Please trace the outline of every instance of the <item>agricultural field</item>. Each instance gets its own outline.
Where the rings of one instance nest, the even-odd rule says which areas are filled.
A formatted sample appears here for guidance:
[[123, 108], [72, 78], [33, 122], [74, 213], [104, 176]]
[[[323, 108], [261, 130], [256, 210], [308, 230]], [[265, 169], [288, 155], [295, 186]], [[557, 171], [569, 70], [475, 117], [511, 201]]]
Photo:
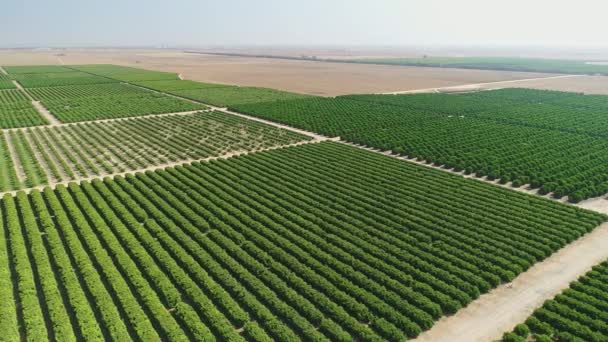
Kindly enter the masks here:
[[193, 89], [169, 91], [169, 93], [182, 97], [220, 107], [234, 106], [243, 104], [285, 100], [307, 98], [311, 96], [285, 92], [266, 88], [244, 87], [235, 87], [211, 87], [200, 89]]
[[355, 95], [332, 99], [314, 98], [232, 106], [233, 110], [330, 136], [339, 136], [344, 140], [385, 150], [452, 169], [506, 183], [510, 182], [516, 187], [528, 184], [533, 188], [539, 188], [541, 194], [550, 193], [557, 198], [568, 196], [572, 202], [603, 195], [608, 191], [608, 117], [604, 114], [608, 108], [608, 97], [545, 91], [510, 89], [458, 95], [452, 94], [391, 95]]
[[88, 97], [137, 95], [148, 94], [149, 92], [140, 88], [128, 85], [117, 83], [112, 83], [108, 84], [78, 85], [61, 86], [38, 88], [27, 89], [27, 92], [34, 98], [38, 100], [57, 100], [79, 98]]
[[450, 68], [515, 71], [532, 72], [558, 73], [575, 74], [600, 75], [608, 75], [608, 66], [604, 64], [589, 63], [582, 60], [550, 59], [530, 58], [496, 57], [428, 57], [426, 58], [375, 58], [353, 59], [343, 62], [363, 63], [396, 65]]
[[47, 122], [38, 112], [33, 106], [28, 97], [22, 92], [16, 89], [9, 90], [0, 90], [0, 128], [11, 128], [33, 126], [47, 124]]
[[338, 143], [324, 142], [127, 176], [87, 182], [4, 197], [1, 202], [0, 271], [4, 273], [0, 288], [3, 337], [9, 340], [46, 340], [51, 337], [62, 341], [111, 339], [115, 340], [346, 341], [400, 341], [426, 330], [442, 315], [453, 313], [496, 285], [509, 280], [564, 245], [596, 227], [605, 217], [588, 211], [466, 179]]
[[197, 89], [216, 88], [220, 88], [231, 87], [231, 86], [219, 84], [197, 82], [193, 81], [185, 80], [163, 80], [159, 81], [153, 81], [133, 82], [133, 84], [158, 91], [165, 91], [186, 90]]
[[[4, 145], [0, 147], [5, 163], [0, 164], [0, 174], [8, 176], [1, 181], [0, 191], [22, 188], [141, 169], [162, 165], [222, 155], [233, 152], [252, 151], [309, 140], [304, 136], [256, 122], [217, 112], [197, 113], [199, 114], [126, 119], [117, 121], [84, 123], [80, 124], [33, 128], [5, 134]], [[15, 147], [17, 159], [13, 160], [6, 155], [9, 145]], [[15, 174], [14, 164], [23, 166], [20, 175]]]
[[0, 90], [7, 89], [15, 89], [16, 87], [13, 83], [9, 76], [4, 74], [1, 71], [0, 74]]
[[112, 65], [75, 65], [69, 67], [74, 70], [78, 70], [84, 72], [109, 78], [125, 82], [149, 81], [160, 80], [178, 80], [178, 76], [174, 73], [170, 73], [146, 70], [122, 66]]
[[596, 266], [592, 270], [570, 285], [570, 287], [552, 299], [548, 300], [523, 323], [516, 326], [513, 332], [504, 334], [502, 342], [524, 342], [529, 341], [540, 342], [563, 341], [608, 341], [608, 261]]
[[186, 101], [161, 94], [148, 92], [129, 95], [76, 97], [53, 100], [41, 100], [42, 104], [56, 117], [63, 122], [74, 122], [104, 119], [112, 119], [145, 115], [194, 111], [206, 109], [207, 107], [203, 105]]

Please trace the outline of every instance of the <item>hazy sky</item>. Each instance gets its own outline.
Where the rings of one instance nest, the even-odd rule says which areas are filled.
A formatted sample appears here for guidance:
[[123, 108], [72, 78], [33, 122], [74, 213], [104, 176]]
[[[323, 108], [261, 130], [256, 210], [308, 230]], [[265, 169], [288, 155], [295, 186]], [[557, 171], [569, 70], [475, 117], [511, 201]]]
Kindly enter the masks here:
[[602, 0], [340, 0], [103, 0], [8, 0], [2, 4], [0, 11], [0, 46], [146, 46], [163, 44], [178, 45], [429, 45], [441, 44], [498, 45], [608, 45], [608, 20], [608, 1]]

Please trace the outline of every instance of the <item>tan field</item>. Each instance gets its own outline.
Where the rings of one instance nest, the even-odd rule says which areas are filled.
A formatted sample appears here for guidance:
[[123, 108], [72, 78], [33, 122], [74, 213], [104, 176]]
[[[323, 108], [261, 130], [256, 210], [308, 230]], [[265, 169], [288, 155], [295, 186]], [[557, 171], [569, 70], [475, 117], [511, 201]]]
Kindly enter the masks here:
[[179, 73], [185, 78], [198, 81], [239, 85], [268, 87], [302, 93], [329, 96], [357, 93], [376, 93], [459, 86], [464, 85], [549, 77], [554, 75], [548, 74], [496, 71], [430, 68], [332, 63], [245, 57], [233, 57], [190, 54], [175, 50], [102, 49], [96, 50], [87, 49], [71, 50], [0, 50], [0, 65], [55, 64], [78, 64], [109, 63]]

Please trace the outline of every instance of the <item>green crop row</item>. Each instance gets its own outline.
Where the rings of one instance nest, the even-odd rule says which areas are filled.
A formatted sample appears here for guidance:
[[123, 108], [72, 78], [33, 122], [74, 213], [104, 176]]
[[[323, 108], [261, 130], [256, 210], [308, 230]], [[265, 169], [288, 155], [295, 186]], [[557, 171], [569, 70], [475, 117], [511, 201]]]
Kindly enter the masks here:
[[545, 302], [542, 307], [538, 309], [522, 324], [517, 325], [513, 332], [507, 333], [503, 336], [503, 342], [517, 342], [534, 341], [539, 342], [562, 341], [608, 341], [608, 261], [596, 266], [592, 270], [576, 281], [570, 284], [570, 287], [552, 299]]
[[[308, 137], [253, 121], [218, 112], [160, 117], [134, 118], [111, 122], [95, 122], [55, 127], [32, 128], [21, 131], [11, 131], [5, 135], [15, 148], [16, 160], [12, 160], [7, 147], [0, 148], [2, 156], [6, 159], [4, 163], [0, 163], [0, 190], [8, 190], [47, 184], [51, 179], [55, 182], [66, 181], [81, 177], [88, 177], [147, 168], [152, 166], [192, 159], [202, 159], [235, 151], [251, 151], [289, 144], [309, 139]], [[25, 176], [23, 185], [8, 175], [15, 173], [14, 164], [21, 166]]]
[[42, 103], [48, 110], [62, 122], [72, 122], [130, 117], [144, 115], [183, 112], [205, 109], [206, 107], [202, 105], [178, 99], [164, 95], [149, 92], [151, 93], [140, 93], [127, 96], [116, 95], [81, 97], [47, 100], [43, 100]]
[[249, 104], [233, 106], [233, 110], [332, 136], [338, 136], [348, 141], [389, 151], [464, 172], [499, 180], [503, 183], [511, 182], [517, 187], [527, 184], [557, 198], [567, 196], [574, 202], [608, 193], [608, 117], [602, 114], [608, 107], [606, 97], [587, 96], [579, 94], [525, 90], [503, 90], [461, 95], [431, 94], [415, 95], [356, 95], [331, 99], [317, 98]]
[[318, 143], [133, 175], [64, 186], [2, 199], [0, 229], [0, 272], [14, 281], [0, 281], [0, 316], [5, 340], [62, 340], [273, 341], [402, 341], [430, 328], [439, 317], [456, 312], [482, 294], [522, 272], [604, 221], [605, 216], [528, 195], [514, 192], [337, 143]]

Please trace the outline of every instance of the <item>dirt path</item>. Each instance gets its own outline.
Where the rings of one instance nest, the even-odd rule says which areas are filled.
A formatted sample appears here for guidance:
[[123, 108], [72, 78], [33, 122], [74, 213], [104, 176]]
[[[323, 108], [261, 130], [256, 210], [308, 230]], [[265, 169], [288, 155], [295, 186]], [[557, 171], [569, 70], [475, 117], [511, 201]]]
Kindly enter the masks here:
[[52, 182], [45, 185], [10, 191], [0, 192], [0, 197], [7, 193], [14, 195], [22, 191], [29, 194], [33, 189], [40, 190], [49, 187], [54, 188], [58, 185], [67, 185], [70, 183], [76, 183], [78, 184], [84, 181], [89, 181], [106, 177], [110, 177], [123, 176], [128, 174], [132, 174], [149, 171], [153, 171], [166, 168], [190, 164], [194, 162], [202, 162], [220, 159], [227, 159], [231, 157], [261, 152], [313, 143], [317, 143], [328, 140], [328, 138], [323, 138], [297, 142], [292, 144], [280, 145], [253, 150], [233, 151], [218, 156], [214, 156], [201, 159], [187, 159], [174, 162], [161, 164], [129, 171], [114, 173], [109, 173], [101, 172], [97, 175], [85, 177], [77, 177], [74, 180], [58, 182]]
[[430, 88], [413, 90], [389, 92], [380, 94], [391, 94], [395, 95], [400, 94], [435, 93], [477, 91], [482, 90], [499, 89], [504, 88], [513, 83], [534, 81], [543, 80], [567, 78], [578, 77], [583, 77], [587, 75], [561, 75], [559, 76], [554, 76], [535, 78], [501, 81], [482, 83], [469, 84], [454, 86], [434, 88]]
[[511, 283], [503, 285], [482, 296], [452, 316], [442, 318], [428, 331], [424, 333], [414, 340], [419, 342], [430, 341], [472, 341], [488, 342], [500, 339], [503, 333], [512, 330], [516, 324], [521, 323], [537, 308], [563, 290], [571, 283], [590, 270], [592, 266], [608, 259], [608, 223], [604, 223], [592, 232], [565, 247], [520, 275]]
[[14, 166], [17, 179], [18, 183], [20, 183], [15, 186], [20, 186], [26, 181], [27, 177], [17, 153], [16, 149], [13, 143], [9, 133], [5, 131], [3, 135], [9, 150], [10, 156]]
[[40, 101], [32, 101], [33, 106], [34, 106], [39, 113], [46, 119], [50, 126], [56, 126], [61, 124], [61, 123], [56, 117], [52, 115], [50, 111], [42, 105]]
[[3, 75], [8, 75], [8, 74], [0, 65], [0, 73], [5, 74]]

